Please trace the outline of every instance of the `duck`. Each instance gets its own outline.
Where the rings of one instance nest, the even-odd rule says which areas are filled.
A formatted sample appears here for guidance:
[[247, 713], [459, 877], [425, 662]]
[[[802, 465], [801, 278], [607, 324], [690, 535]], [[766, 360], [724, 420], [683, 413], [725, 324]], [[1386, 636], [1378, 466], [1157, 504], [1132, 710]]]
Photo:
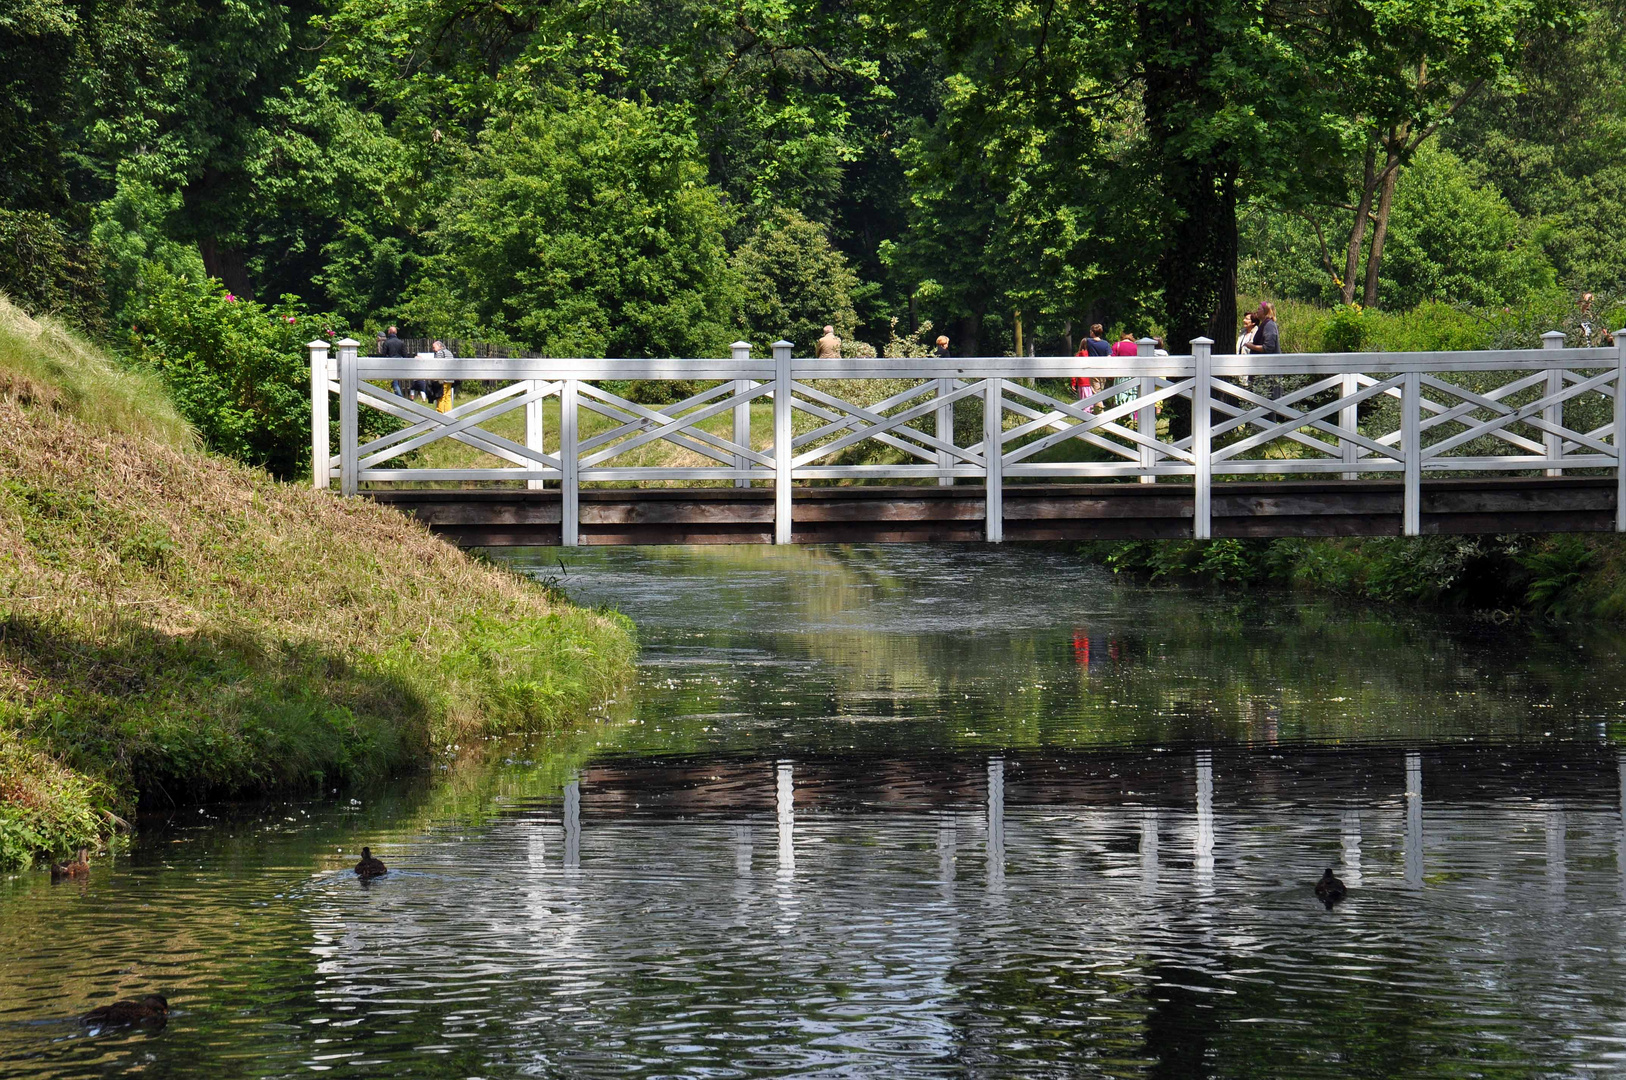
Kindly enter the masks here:
[[161, 1026], [166, 1023], [169, 1007], [166, 997], [158, 994], [149, 994], [139, 1000], [122, 1000], [93, 1009], [82, 1017], [83, 1024], [98, 1027], [139, 1024]]
[[363, 846], [362, 851], [362, 857], [355, 867], [355, 874], [363, 879], [367, 879], [387, 874], [388, 870], [384, 863], [372, 855], [370, 848]]
[[1335, 904], [1347, 897], [1348, 891], [1343, 882], [1335, 876], [1332, 869], [1328, 868], [1314, 887], [1315, 895], [1324, 903], [1328, 910], [1332, 909]]
[[88, 848], [79, 848], [76, 861], [63, 864], [53, 864], [51, 868], [51, 877], [53, 882], [76, 877], [87, 876], [89, 872], [88, 855]]

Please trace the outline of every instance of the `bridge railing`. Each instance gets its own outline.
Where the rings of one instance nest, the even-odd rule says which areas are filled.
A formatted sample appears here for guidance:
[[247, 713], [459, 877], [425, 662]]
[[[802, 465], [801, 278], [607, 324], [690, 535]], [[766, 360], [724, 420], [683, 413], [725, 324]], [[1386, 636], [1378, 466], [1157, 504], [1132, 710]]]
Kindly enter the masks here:
[[[1626, 428], [1626, 332], [1610, 347], [1564, 348], [1564, 334], [1553, 332], [1540, 349], [1452, 352], [1214, 355], [1210, 340], [1196, 339], [1191, 356], [1156, 356], [1147, 338], [1133, 357], [913, 358], [804, 359], [781, 341], [765, 359], [738, 342], [729, 359], [403, 359], [359, 356], [356, 341], [311, 342], [313, 482], [350, 495], [365, 485], [559, 485], [565, 545], [574, 545], [581, 485], [613, 483], [766, 484], [775, 490], [775, 539], [790, 541], [792, 488], [799, 481], [979, 482], [986, 490], [987, 539], [1002, 540], [1003, 488], [1007, 479], [1185, 480], [1194, 484], [1194, 536], [1211, 536], [1211, 493], [1216, 476], [1321, 475], [1350, 479], [1397, 474], [1403, 482], [1404, 534], [1420, 533], [1422, 475], [1520, 471], [1615, 470], [1618, 530], [1626, 532], [1626, 469], [1620, 468]], [[443, 412], [388, 388], [396, 380], [447, 380], [494, 386]], [[685, 383], [683, 399], [659, 405], [632, 400], [627, 383]], [[475, 461], [425, 465], [419, 450], [453, 442]], [[395, 422], [363, 439], [362, 406]], [[331, 397], [338, 401], [339, 449], [330, 452]], [[648, 460], [659, 443], [668, 444], [665, 460]], [[557, 409], [549, 437], [545, 409]]]

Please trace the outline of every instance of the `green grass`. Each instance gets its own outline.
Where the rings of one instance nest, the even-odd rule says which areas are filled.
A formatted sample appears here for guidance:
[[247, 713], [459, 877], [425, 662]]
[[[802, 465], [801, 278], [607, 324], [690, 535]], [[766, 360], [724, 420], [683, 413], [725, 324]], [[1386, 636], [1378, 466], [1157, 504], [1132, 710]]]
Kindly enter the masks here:
[[36, 334], [15, 309], [0, 307], [0, 566], [0, 868], [105, 838], [115, 818], [142, 800], [156, 803], [356, 782], [427, 766], [433, 756], [490, 734], [564, 726], [592, 714], [626, 682], [636, 648], [629, 623], [617, 615], [581, 610], [527, 579], [467, 556], [389, 509], [277, 482], [264, 472], [202, 453], [154, 389], [57, 327]]

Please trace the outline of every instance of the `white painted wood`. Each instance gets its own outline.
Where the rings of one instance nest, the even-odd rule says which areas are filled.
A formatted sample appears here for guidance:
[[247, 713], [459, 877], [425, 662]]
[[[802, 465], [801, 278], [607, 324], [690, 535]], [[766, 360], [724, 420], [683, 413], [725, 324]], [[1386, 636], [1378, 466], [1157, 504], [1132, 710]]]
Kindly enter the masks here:
[[357, 394], [358, 374], [357, 351], [360, 343], [348, 337], [338, 342], [338, 369], [340, 388], [340, 492], [347, 497], [358, 492], [358, 409]]
[[792, 537], [792, 462], [793, 458], [792, 411], [793, 406], [791, 341], [780, 340], [773, 343], [774, 375], [773, 405], [774, 427], [773, 449], [775, 469], [775, 544], [790, 544]]
[[1194, 511], [1193, 534], [1196, 539], [1210, 539], [1212, 534], [1211, 501], [1212, 478], [1211, 461], [1211, 436], [1212, 340], [1204, 336], [1192, 340], [1194, 366], [1192, 389], [1192, 440], [1194, 464]]
[[330, 456], [329, 381], [328, 374], [330, 345], [327, 341], [318, 340], [307, 343], [310, 363], [312, 413], [311, 427], [312, 447], [312, 486], [317, 489], [328, 489], [330, 481]]
[[[1358, 403], [1347, 403], [1340, 413], [1339, 426], [1347, 433], [1356, 433], [1358, 428]], [[1358, 378], [1356, 374], [1347, 372], [1340, 375], [1340, 397], [1347, 402], [1359, 391]], [[1342, 460], [1351, 466], [1359, 460], [1359, 446], [1346, 435], [1340, 438]], [[1347, 470], [1341, 475], [1344, 480], [1356, 480], [1359, 476], [1357, 471]]]
[[[545, 453], [545, 422], [544, 411], [545, 401], [540, 397], [534, 397], [525, 404], [526, 448], [540, 454]], [[547, 384], [539, 380], [525, 380], [528, 394], [534, 395]], [[545, 488], [545, 480], [540, 477], [527, 479], [527, 489], [538, 490]]]
[[990, 378], [982, 382], [984, 416], [982, 448], [985, 467], [985, 537], [988, 543], [1003, 543], [1003, 389], [1004, 379]]
[[[751, 430], [750, 401], [735, 405], [733, 417], [733, 439], [735, 443], [747, 447], [751, 446]], [[731, 345], [731, 358], [737, 364], [743, 365], [749, 363], [751, 347], [749, 342], [737, 341]], [[733, 386], [733, 391], [736, 398], [745, 394], [753, 387], [749, 380], [735, 380]], [[743, 455], [735, 454], [734, 466], [743, 472], [748, 468], [748, 461]], [[751, 482], [746, 476], [734, 478], [734, 487], [749, 487]]]
[[1421, 442], [1421, 376], [1417, 371], [1405, 372], [1402, 397], [1402, 429], [1401, 446], [1404, 454], [1403, 505], [1403, 536], [1420, 536], [1420, 488], [1423, 453]]
[[1612, 442], [1615, 454], [1615, 464], [1617, 476], [1617, 532], [1626, 532], [1626, 326], [1615, 332], [1615, 359], [1614, 404]]
[[[1156, 437], [1157, 409], [1152, 397], [1156, 388], [1154, 379], [1142, 376], [1138, 381], [1137, 399], [1142, 403], [1136, 414], [1137, 429], [1143, 435], [1149, 435], [1155, 443]], [[1157, 463], [1158, 452], [1154, 445], [1142, 443], [1139, 448], [1140, 462], [1144, 469], [1149, 470]], [[1137, 358], [1155, 358], [1156, 341], [1148, 336], [1137, 340]], [[1156, 476], [1148, 471], [1138, 478], [1141, 483], [1156, 483]]]
[[565, 379], [561, 392], [560, 452], [562, 507], [561, 514], [562, 546], [574, 547], [579, 545], [579, 474], [578, 427], [578, 380]]
[[[1560, 429], [1562, 425], [1563, 404], [1555, 399], [1563, 389], [1564, 373], [1561, 369], [1548, 369], [1546, 383], [1546, 397], [1553, 402], [1545, 408], [1544, 419], [1552, 429]], [[1545, 453], [1548, 458], [1560, 458], [1563, 453], [1562, 436], [1558, 430], [1547, 430], [1544, 434]], [[1567, 336], [1561, 331], [1553, 330], [1542, 335], [1544, 351], [1562, 350]], [[1545, 471], [1547, 476], [1561, 476], [1564, 470], [1551, 468]]]
[[[1617, 468], [1625, 441], [1620, 349], [1555, 349], [1549, 334], [1544, 349], [1462, 353], [1213, 356], [1211, 343], [1195, 344], [1191, 357], [1156, 357], [1149, 339], [1138, 344], [1136, 357], [804, 360], [780, 343], [771, 362], [752, 358], [742, 342], [729, 360], [481, 360], [456, 362], [458, 378], [511, 377], [512, 383], [442, 414], [372, 384], [378, 380], [434, 377], [447, 362], [357, 357], [354, 341], [349, 347], [349, 424], [345, 424], [346, 378], [321, 341], [311, 344], [313, 485], [335, 476], [342, 491], [362, 483], [424, 480], [560, 482], [645, 481], [720, 481], [739, 486], [774, 477], [777, 540], [790, 541], [792, 481], [823, 479], [936, 481], [983, 480], [992, 495], [988, 534], [1001, 539], [1004, 478], [1195, 478], [1195, 536], [1210, 536], [1213, 476], [1405, 474], [1411, 490], [1407, 527], [1419, 527], [1418, 485], [1422, 474]], [[656, 407], [631, 402], [576, 376], [588, 370], [607, 378], [707, 378], [715, 383], [678, 403]], [[491, 469], [399, 469], [389, 464], [441, 438], [460, 442], [500, 459]], [[844, 401], [813, 379], [906, 377], [907, 388], [867, 407]], [[619, 455], [662, 440], [715, 462], [677, 468], [615, 465]], [[572, 430], [570, 454], [542, 452], [542, 400], [557, 392]], [[1590, 395], [1613, 397], [1612, 421], [1588, 432], [1564, 426], [1564, 404]], [[953, 406], [973, 396], [985, 402], [984, 439], [973, 447], [958, 447], [953, 435]], [[1180, 398], [1193, 405], [1193, 435], [1168, 442], [1156, 437], [1156, 404]], [[1034, 388], [1033, 379], [1082, 373], [1113, 384], [1078, 401]], [[1359, 404], [1387, 397], [1399, 399], [1401, 419], [1391, 431], [1363, 433], [1357, 427]], [[766, 453], [750, 446], [750, 404], [760, 396], [774, 398], [774, 448]], [[867, 440], [896, 450], [905, 460], [888, 465], [835, 465], [832, 457]], [[1248, 388], [1240, 374], [1309, 374], [1312, 379], [1272, 401]], [[358, 409], [364, 405], [402, 420], [400, 429], [358, 446]], [[1099, 450], [1107, 461], [1041, 462], [1034, 459], [1071, 439]], [[340, 397], [341, 452], [322, 446], [322, 413], [332, 392]], [[507, 411], [525, 409], [525, 444], [493, 434], [485, 425]], [[1471, 391], [1458, 373], [1506, 373], [1500, 386]], [[579, 438], [583, 407], [612, 420], [610, 428]], [[701, 426], [724, 412], [731, 413], [731, 436], [716, 435]], [[798, 436], [790, 423], [798, 408], [818, 422]], [[1017, 423], [990, 438], [989, 422], [1008, 413]], [[1301, 457], [1252, 456], [1287, 443]], [[1508, 404], [1539, 388], [1541, 397], [1520, 406]], [[573, 382], [570, 408], [564, 408], [564, 383]]]
[[[934, 434], [939, 442], [954, 443], [954, 404], [943, 400], [955, 390], [955, 380], [939, 378], [933, 381], [936, 395], [939, 401], [935, 414], [934, 427]], [[946, 449], [938, 449], [937, 454], [937, 464], [940, 469], [946, 470], [952, 467], [952, 453]], [[938, 478], [938, 486], [952, 486], [955, 480], [952, 475], [940, 474]]]

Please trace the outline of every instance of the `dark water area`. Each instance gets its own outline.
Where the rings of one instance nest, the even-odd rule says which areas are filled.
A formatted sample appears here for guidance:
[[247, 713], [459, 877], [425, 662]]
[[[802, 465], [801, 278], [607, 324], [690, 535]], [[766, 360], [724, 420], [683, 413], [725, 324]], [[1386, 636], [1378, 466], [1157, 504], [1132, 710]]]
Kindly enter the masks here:
[[[1275, 594], [1202, 594], [1117, 580], [1056, 551], [878, 547], [874, 549], [616, 549], [567, 553], [561, 584], [577, 600], [614, 605], [638, 621], [645, 651], [637, 684], [608, 719], [562, 737], [506, 742], [427, 781], [319, 799], [182, 810], [148, 820], [130, 849], [96, 861], [88, 882], [54, 886], [39, 872], [0, 881], [0, 1074], [23, 1076], [718, 1076], [1525, 1077], [1626, 1075], [1626, 833], [1622, 827], [1623, 669], [1618, 646]], [[175, 1007], [164, 1030], [89, 1033], [72, 1019], [95, 1004], [157, 990]], [[348, 869], [368, 843], [392, 873], [364, 885]], [[1329, 866], [1351, 892], [1329, 911], [1311, 888]], [[559, 551], [506, 554], [531, 573], [559, 576]]]

